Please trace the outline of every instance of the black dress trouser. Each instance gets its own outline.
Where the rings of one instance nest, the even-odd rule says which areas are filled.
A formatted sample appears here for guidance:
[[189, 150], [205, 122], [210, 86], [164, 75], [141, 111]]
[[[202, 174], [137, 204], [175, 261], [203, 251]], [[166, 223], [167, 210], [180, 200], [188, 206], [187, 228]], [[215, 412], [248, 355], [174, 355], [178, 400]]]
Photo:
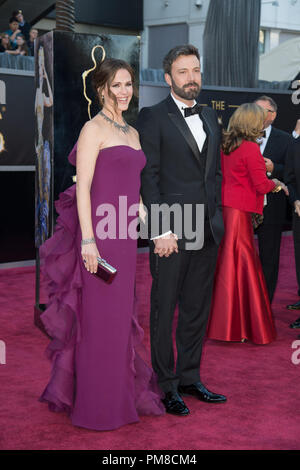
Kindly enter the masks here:
[[[174, 253], [167, 258], [154, 254], [154, 243], [151, 241], [150, 252], [150, 266], [152, 278], [150, 327], [151, 341], [151, 350], [152, 366], [158, 377], [159, 385], [164, 392], [176, 390], [179, 384], [188, 385], [200, 380], [199, 371], [203, 338], [205, 334], [209, 315], [218, 247], [213, 238], [208, 221], [205, 221], [204, 247], [200, 250], [179, 250], [178, 254]], [[177, 361], [175, 366], [172, 336], [172, 328], [175, 308], [178, 303], [179, 312], [176, 333]]]
[[282, 224], [268, 224], [262, 223], [256, 231], [258, 236], [259, 254], [266, 283], [270, 301], [272, 302], [277, 283], [278, 278], [280, 255], [280, 250], [282, 231]]

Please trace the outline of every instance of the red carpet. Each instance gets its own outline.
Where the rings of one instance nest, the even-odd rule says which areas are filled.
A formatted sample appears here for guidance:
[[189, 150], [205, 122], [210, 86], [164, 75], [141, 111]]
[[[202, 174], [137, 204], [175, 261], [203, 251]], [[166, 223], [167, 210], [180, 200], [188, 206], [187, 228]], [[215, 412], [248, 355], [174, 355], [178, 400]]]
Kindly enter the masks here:
[[[294, 365], [291, 360], [293, 341], [297, 339], [300, 330], [292, 330], [287, 326], [300, 315], [285, 309], [285, 304], [298, 300], [291, 237], [285, 236], [283, 240], [279, 283], [273, 307], [278, 335], [276, 342], [265, 346], [258, 346], [248, 343], [227, 344], [208, 340], [204, 348], [201, 375], [204, 382], [210, 389], [227, 395], [228, 403], [221, 405], [209, 405], [188, 397], [186, 401], [191, 410], [190, 417], [180, 418], [168, 415], [159, 418], [143, 417], [138, 424], [129, 425], [112, 432], [98, 432], [72, 427], [66, 414], [55, 414], [48, 411], [47, 405], [37, 402], [49, 377], [50, 365], [44, 355], [48, 340], [33, 324], [34, 282], [34, 268], [24, 268], [0, 270], [0, 339], [6, 343], [6, 365], [0, 365], [0, 449], [106, 449], [185, 450], [210, 449], [300, 449], [300, 423], [299, 416], [300, 394], [300, 365]], [[140, 321], [145, 329], [145, 341], [149, 349], [148, 321], [150, 281], [147, 254], [140, 254], [138, 258], [138, 294], [140, 302]]]

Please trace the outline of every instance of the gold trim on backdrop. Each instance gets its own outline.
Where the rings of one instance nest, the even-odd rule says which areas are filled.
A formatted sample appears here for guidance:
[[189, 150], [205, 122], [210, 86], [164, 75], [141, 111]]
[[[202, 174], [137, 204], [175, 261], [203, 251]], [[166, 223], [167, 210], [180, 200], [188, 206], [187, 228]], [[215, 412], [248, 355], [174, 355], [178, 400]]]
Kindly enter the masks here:
[[94, 53], [97, 48], [101, 48], [102, 50], [102, 58], [101, 62], [103, 62], [105, 58], [106, 54], [104, 47], [101, 45], [98, 45], [94, 46], [91, 52], [91, 55], [94, 65], [91, 69], [86, 70], [82, 73], [83, 87], [83, 92], [86, 99], [88, 103], [88, 111], [89, 119], [91, 119], [90, 107], [91, 107], [92, 102], [86, 93], [86, 79], [89, 73], [96, 69], [97, 65], [97, 63], [94, 56]]
[[0, 153], [5, 150], [5, 142], [4, 137], [2, 133], [0, 133]]

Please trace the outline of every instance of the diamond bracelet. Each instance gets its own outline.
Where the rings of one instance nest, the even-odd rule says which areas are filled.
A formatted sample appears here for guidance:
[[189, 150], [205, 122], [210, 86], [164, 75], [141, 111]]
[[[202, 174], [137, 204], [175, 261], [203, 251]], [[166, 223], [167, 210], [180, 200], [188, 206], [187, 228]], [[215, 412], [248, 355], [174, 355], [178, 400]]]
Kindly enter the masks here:
[[81, 245], [85, 245], [89, 244], [96, 243], [95, 238], [92, 238], [88, 239], [82, 239], [81, 241]]

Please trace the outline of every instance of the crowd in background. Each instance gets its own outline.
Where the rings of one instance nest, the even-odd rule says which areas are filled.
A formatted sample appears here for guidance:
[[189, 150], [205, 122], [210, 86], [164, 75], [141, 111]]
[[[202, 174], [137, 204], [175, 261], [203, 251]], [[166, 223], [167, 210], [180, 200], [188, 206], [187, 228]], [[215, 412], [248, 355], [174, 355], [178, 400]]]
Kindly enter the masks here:
[[9, 29], [5, 31], [0, 34], [0, 53], [6, 53], [14, 55], [34, 56], [34, 41], [38, 35], [38, 31], [36, 28], [32, 28], [30, 24], [25, 20], [23, 14], [21, 10], [17, 10], [12, 12], [12, 16], [9, 20]]

